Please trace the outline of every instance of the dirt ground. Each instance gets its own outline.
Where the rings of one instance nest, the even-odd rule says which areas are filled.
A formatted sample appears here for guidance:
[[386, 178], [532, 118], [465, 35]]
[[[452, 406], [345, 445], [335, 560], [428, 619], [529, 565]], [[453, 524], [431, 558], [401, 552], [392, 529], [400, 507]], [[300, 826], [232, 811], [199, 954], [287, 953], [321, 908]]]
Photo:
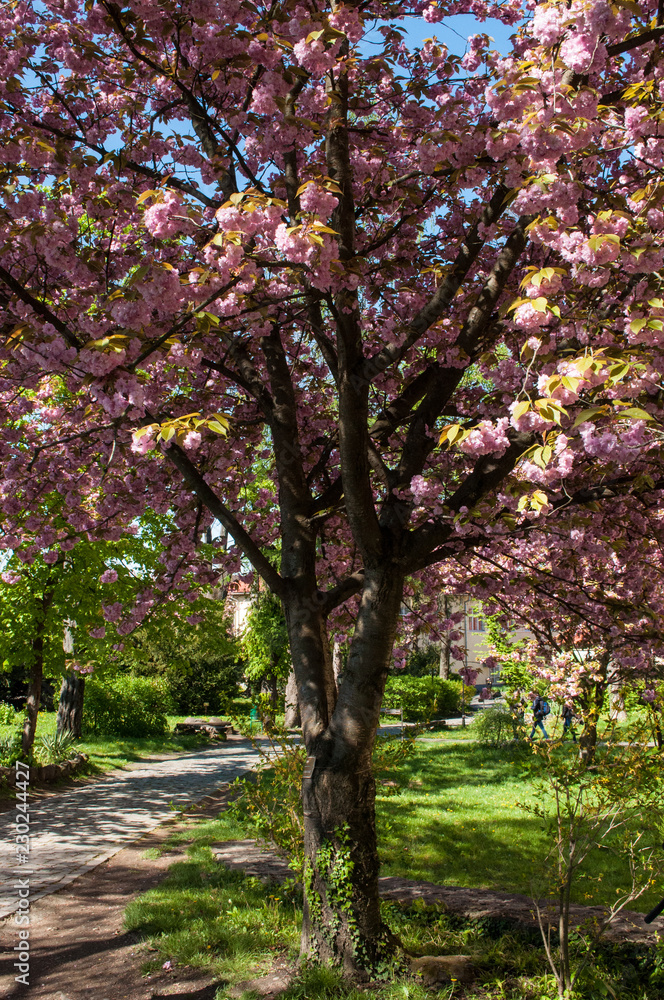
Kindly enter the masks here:
[[31, 908], [31, 971], [29, 988], [15, 983], [12, 951], [17, 939], [17, 929], [11, 916], [0, 923], [3, 950], [0, 962], [0, 996], [9, 1000], [152, 1000], [175, 995], [184, 1000], [213, 1000], [219, 984], [213, 984], [210, 976], [198, 970], [183, 968], [143, 976], [140, 970], [147, 957], [144, 947], [138, 948], [138, 938], [123, 930], [123, 913], [130, 900], [158, 884], [171, 864], [185, 858], [185, 848], [148, 859], [142, 855], [151, 848], [160, 847], [175, 829], [218, 814], [226, 800], [227, 792], [202, 801], [196, 811], [182, 820], [170, 820], [62, 890], [36, 901]]

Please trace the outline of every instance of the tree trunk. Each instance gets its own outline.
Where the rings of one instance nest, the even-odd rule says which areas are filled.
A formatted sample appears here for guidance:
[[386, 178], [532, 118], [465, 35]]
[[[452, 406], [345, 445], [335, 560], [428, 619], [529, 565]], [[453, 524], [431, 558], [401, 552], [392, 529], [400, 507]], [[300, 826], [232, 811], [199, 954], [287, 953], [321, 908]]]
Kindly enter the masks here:
[[305, 902], [301, 945], [303, 955], [324, 962], [332, 961], [341, 965], [345, 972], [357, 978], [369, 977], [380, 963], [383, 931], [378, 890], [379, 868], [375, 820], [375, 781], [369, 768], [359, 766], [356, 755], [350, 753], [345, 758], [319, 767], [318, 758], [311, 778], [303, 781], [303, 797], [305, 828]]
[[[440, 647], [439, 672], [439, 677], [446, 680], [450, 680], [451, 664], [451, 641], [448, 634], [446, 638], [441, 638]], [[447, 620], [450, 614], [449, 601], [449, 597], [444, 594], [442, 608], [442, 613]]]
[[343, 668], [342, 644], [336, 639], [333, 644], [332, 660], [334, 677], [335, 683], [338, 689]]
[[[303, 732], [312, 773], [302, 781], [305, 840], [305, 902], [302, 936], [302, 955], [341, 965], [346, 973], [358, 978], [372, 977], [389, 959], [386, 932], [381, 920], [378, 887], [379, 866], [375, 823], [375, 783], [372, 771], [372, 755], [397, 624], [402, 591], [402, 579], [392, 566], [379, 573], [367, 571], [354, 635], [332, 715], [325, 726], [305, 725]], [[320, 652], [325, 662], [321, 677], [333, 678], [329, 642]], [[293, 635], [293, 661], [298, 673], [298, 635]]]
[[627, 714], [625, 710], [624, 695], [622, 692], [620, 684], [614, 682], [610, 685], [611, 691], [611, 710], [610, 715], [611, 719], [619, 723], [623, 723], [627, 721]]
[[34, 742], [40, 702], [43, 673], [43, 636], [41, 632], [32, 641], [33, 660], [30, 670], [27, 701], [25, 706], [26, 714], [22, 735], [22, 752], [24, 756], [28, 756], [32, 750]]
[[579, 739], [580, 756], [588, 766], [594, 761], [598, 735], [598, 723], [603, 709], [608, 688], [607, 677], [609, 654], [605, 654], [599, 658], [599, 679], [587, 686], [579, 701], [583, 711], [583, 730]]
[[75, 738], [82, 738], [82, 719], [85, 683], [85, 677], [73, 672], [63, 678], [60, 692], [56, 723], [58, 734], [65, 732], [71, 733]]
[[299, 728], [301, 724], [300, 713], [297, 695], [297, 685], [294, 670], [291, 668], [287, 681], [285, 695], [285, 726], [289, 729]]

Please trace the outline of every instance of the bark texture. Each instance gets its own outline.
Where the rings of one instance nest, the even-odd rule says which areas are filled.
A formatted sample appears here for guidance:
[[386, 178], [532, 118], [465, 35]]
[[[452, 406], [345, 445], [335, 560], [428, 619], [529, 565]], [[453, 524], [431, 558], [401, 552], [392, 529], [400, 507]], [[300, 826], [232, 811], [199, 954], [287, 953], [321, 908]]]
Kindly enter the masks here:
[[299, 728], [301, 724], [300, 712], [297, 695], [297, 684], [294, 671], [291, 669], [287, 681], [285, 695], [285, 726], [290, 729]]
[[34, 639], [32, 644], [33, 660], [30, 670], [28, 685], [28, 694], [25, 708], [26, 714], [22, 735], [22, 752], [24, 756], [29, 755], [33, 748], [40, 702], [43, 673], [43, 634], [38, 634]]
[[84, 677], [72, 672], [64, 677], [61, 686], [56, 722], [58, 734], [66, 732], [70, 733], [76, 738], [82, 738], [82, 719], [84, 699], [85, 681]]
[[[388, 961], [386, 932], [381, 920], [378, 887], [378, 862], [375, 814], [375, 783], [372, 770], [372, 752], [391, 655], [403, 584], [401, 575], [393, 565], [388, 570], [368, 572], [361, 599], [356, 628], [334, 708], [325, 727], [304, 729], [308, 758], [314, 758], [312, 775], [303, 780], [305, 848], [305, 906], [302, 937], [302, 954], [340, 964], [348, 974], [360, 979], [376, 974]], [[321, 650], [326, 672], [332, 673], [332, 658]]]

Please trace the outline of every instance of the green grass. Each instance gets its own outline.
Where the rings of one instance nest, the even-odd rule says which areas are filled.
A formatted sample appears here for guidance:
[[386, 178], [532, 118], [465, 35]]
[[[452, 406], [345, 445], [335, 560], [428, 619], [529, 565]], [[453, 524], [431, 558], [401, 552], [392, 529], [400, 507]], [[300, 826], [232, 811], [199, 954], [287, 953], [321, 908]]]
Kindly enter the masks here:
[[[540, 823], [517, 805], [533, 791], [531, 773], [521, 760], [476, 745], [419, 744], [413, 756], [399, 766], [402, 794], [378, 797], [378, 822], [383, 873], [469, 886], [484, 886], [528, 893], [530, 873], [538, 871], [549, 840]], [[188, 847], [188, 861], [174, 864], [165, 881], [130, 905], [125, 924], [149, 943], [146, 971], [159, 968], [165, 961], [204, 968], [222, 981], [217, 1000], [228, 997], [227, 988], [266, 972], [277, 958], [295, 962], [300, 928], [300, 901], [294, 888], [271, 888], [215, 862], [210, 847], [216, 842], [250, 837], [255, 833], [239, 813], [229, 811], [212, 820], [191, 818], [171, 835], [163, 849]], [[389, 981], [370, 990], [377, 1000], [427, 1000], [555, 1000], [556, 992], [537, 933], [516, 933], [506, 922], [457, 918], [420, 902], [411, 907], [384, 903], [384, 917], [411, 955], [467, 954], [478, 969], [476, 984], [464, 989], [458, 983], [432, 990], [398, 969], [392, 970]], [[574, 1000], [598, 1000], [605, 996], [620, 996], [622, 1000], [664, 1000], [664, 955], [658, 950], [608, 946], [597, 949]], [[333, 969], [304, 968], [281, 1000], [362, 1000], [368, 993], [342, 981]], [[602, 864], [603, 879], [589, 903], [609, 899], [617, 874]], [[604, 990], [607, 981], [613, 993]]]
[[[544, 859], [549, 845], [549, 835], [543, 822], [527, 812], [520, 804], [536, 800], [528, 760], [472, 743], [467, 745], [417, 744], [414, 754], [402, 764], [398, 778], [403, 788], [399, 795], [380, 795], [377, 799], [377, 817], [381, 873], [442, 884], [485, 888], [530, 894], [532, 885], [541, 885]], [[624, 885], [627, 871], [608, 851], [597, 851], [590, 855], [572, 898], [575, 903], [597, 905], [614, 901], [618, 886]], [[630, 906], [645, 913], [662, 897], [660, 885]]]
[[[297, 892], [287, 887], [265, 887], [256, 879], [239, 872], [232, 872], [216, 862], [208, 844], [239, 833], [232, 820], [226, 823], [208, 822], [197, 827], [187, 861], [175, 863], [159, 886], [132, 902], [125, 913], [125, 927], [149, 940], [156, 953], [143, 967], [146, 973], [160, 968], [165, 961], [207, 969], [217, 977], [234, 982], [254, 976], [271, 967], [277, 953], [295, 959], [299, 942], [301, 900]], [[183, 838], [181, 833], [170, 840], [171, 846]]]
[[[301, 900], [295, 888], [268, 886], [215, 862], [209, 846], [215, 842], [245, 837], [249, 831], [230, 812], [214, 820], [193, 820], [173, 833], [164, 846], [166, 850], [189, 844], [187, 861], [174, 863], [164, 881], [129, 905], [125, 918], [126, 928], [138, 934], [146, 943], [144, 973], [158, 970], [168, 960], [175, 968], [186, 965], [205, 969], [222, 983], [217, 993], [218, 1000], [229, 997], [228, 987], [268, 972], [276, 959], [296, 963], [301, 922]], [[389, 1000], [555, 1000], [556, 992], [537, 933], [519, 934], [497, 921], [461, 919], [419, 902], [412, 906], [384, 903], [383, 917], [411, 955], [465, 954], [471, 957], [477, 969], [477, 983], [464, 989], [457, 983], [430, 990], [402, 969], [387, 970], [388, 980], [366, 992], [345, 981], [330, 967], [304, 966], [281, 1000], [366, 1000], [367, 996]], [[599, 950], [575, 1000], [598, 1000], [605, 995], [599, 981], [606, 978], [621, 1000], [663, 1000], [662, 954], [631, 947]], [[255, 994], [245, 992], [243, 1000], [255, 1000]]]
[[[155, 754], [185, 752], [207, 744], [207, 740], [195, 735], [173, 735], [172, 728], [186, 717], [167, 717], [171, 731], [167, 735], [139, 738], [104, 736], [87, 736], [75, 742], [72, 752], [88, 754], [89, 758], [88, 772], [92, 773], [124, 767], [129, 763], [137, 761]], [[36, 739], [43, 735], [53, 735], [56, 730], [56, 712], [39, 712]], [[0, 725], [0, 739], [15, 731], [13, 726]]]

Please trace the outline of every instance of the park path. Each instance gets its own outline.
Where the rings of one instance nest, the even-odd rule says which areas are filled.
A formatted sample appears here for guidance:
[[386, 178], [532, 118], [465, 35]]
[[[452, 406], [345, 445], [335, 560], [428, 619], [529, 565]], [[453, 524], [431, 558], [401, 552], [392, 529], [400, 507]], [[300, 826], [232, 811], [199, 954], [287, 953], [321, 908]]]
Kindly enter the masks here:
[[14, 912], [18, 905], [18, 894], [14, 885], [17, 878], [30, 878], [30, 902], [57, 891], [100, 864], [174, 815], [173, 807], [187, 806], [252, 769], [258, 760], [258, 754], [249, 741], [231, 740], [164, 760], [144, 762], [125, 770], [113, 772], [94, 781], [64, 790], [30, 802], [30, 864], [16, 866], [15, 827], [16, 812], [12, 809], [0, 814], [0, 919]]

